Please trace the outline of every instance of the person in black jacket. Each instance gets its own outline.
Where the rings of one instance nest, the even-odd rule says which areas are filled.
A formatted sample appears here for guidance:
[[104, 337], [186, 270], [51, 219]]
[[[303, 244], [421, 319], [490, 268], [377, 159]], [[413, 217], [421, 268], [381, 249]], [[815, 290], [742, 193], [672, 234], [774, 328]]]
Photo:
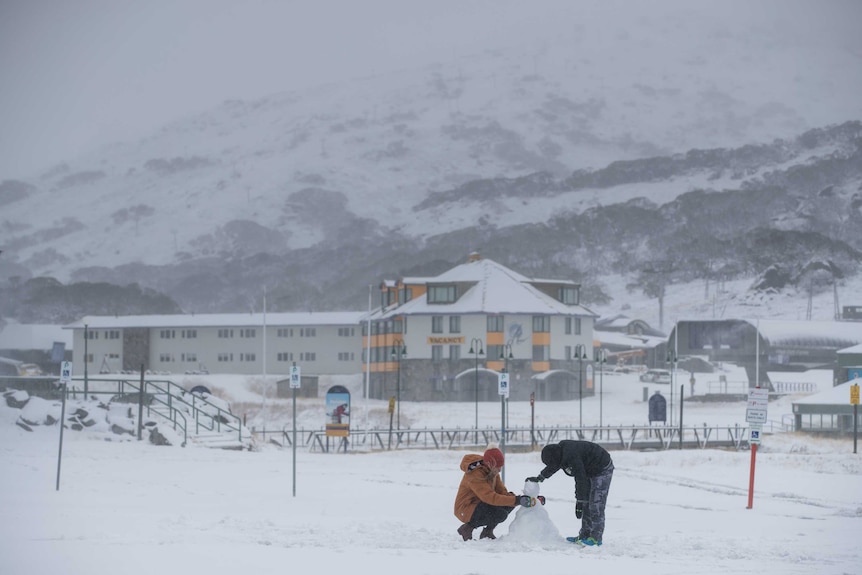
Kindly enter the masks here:
[[535, 477], [528, 477], [527, 481], [542, 482], [561, 469], [575, 480], [576, 497], [575, 516], [582, 521], [578, 536], [566, 538], [571, 542], [589, 546], [601, 546], [605, 524], [605, 509], [614, 467], [610, 454], [599, 445], [588, 441], [563, 440], [558, 443], [546, 445], [541, 451], [541, 458], [546, 467]]

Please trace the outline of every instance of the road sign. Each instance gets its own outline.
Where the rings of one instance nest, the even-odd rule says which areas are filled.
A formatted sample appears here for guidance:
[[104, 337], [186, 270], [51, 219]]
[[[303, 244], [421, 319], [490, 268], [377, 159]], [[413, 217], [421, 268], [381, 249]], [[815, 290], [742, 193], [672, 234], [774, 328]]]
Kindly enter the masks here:
[[301, 387], [301, 370], [299, 366], [293, 365], [290, 369], [290, 383], [289, 387], [293, 389]]
[[752, 424], [750, 428], [749, 437], [749, 444], [758, 444], [761, 442], [762, 426], [758, 424]]
[[500, 372], [498, 379], [498, 394], [502, 396], [509, 397], [509, 374], [506, 372]]
[[754, 388], [749, 390], [749, 394], [746, 412], [746, 422], [753, 424], [764, 424], [767, 420], [768, 396], [768, 389], [764, 388]]
[[64, 361], [61, 363], [61, 367], [60, 380], [61, 384], [67, 385], [71, 383], [72, 373], [72, 362], [68, 361]]
[[858, 384], [855, 384], [850, 387], [850, 403], [853, 405], [860, 405], [860, 388]]

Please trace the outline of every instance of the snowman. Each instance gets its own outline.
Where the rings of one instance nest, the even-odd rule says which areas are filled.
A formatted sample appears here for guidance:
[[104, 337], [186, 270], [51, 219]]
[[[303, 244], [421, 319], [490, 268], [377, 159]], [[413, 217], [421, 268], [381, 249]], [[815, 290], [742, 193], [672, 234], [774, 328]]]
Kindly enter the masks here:
[[547, 543], [561, 540], [562, 536], [552, 522], [544, 506], [545, 498], [539, 494], [540, 486], [539, 482], [526, 481], [522, 492], [533, 499], [533, 505], [529, 507], [518, 506], [514, 519], [509, 527], [509, 536], [521, 542], [532, 543]]

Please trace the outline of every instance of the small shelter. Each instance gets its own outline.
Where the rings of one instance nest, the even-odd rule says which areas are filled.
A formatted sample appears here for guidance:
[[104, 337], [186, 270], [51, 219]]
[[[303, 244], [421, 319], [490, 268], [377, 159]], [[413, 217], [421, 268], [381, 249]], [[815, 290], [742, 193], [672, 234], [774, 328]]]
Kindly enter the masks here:
[[794, 431], [803, 431], [839, 433], [853, 432], [854, 407], [850, 402], [850, 389], [853, 384], [862, 385], [862, 378], [855, 378], [821, 393], [808, 396], [792, 403], [794, 422]]

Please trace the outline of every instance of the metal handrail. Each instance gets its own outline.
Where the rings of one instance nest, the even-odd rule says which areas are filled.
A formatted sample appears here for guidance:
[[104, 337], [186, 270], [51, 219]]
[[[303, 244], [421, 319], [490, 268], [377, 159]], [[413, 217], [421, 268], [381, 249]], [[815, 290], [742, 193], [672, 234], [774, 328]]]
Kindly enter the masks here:
[[[703, 425], [682, 426], [656, 425], [582, 426], [515, 427], [506, 429], [506, 447], [517, 450], [535, 449], [546, 444], [566, 439], [588, 440], [602, 445], [609, 449], [629, 450], [638, 449], [659, 449], [729, 447], [738, 450], [748, 448], [749, 430], [747, 425]], [[302, 438], [302, 444], [310, 451], [328, 452], [332, 449], [350, 449], [356, 451], [377, 451], [393, 449], [481, 449], [491, 442], [501, 443], [502, 430], [489, 427], [484, 429], [466, 428], [440, 428], [435, 429], [382, 429], [352, 430], [347, 438], [327, 436], [325, 429], [297, 430]], [[281, 436], [284, 446], [292, 446], [289, 431], [283, 430], [252, 430], [252, 434], [266, 440], [267, 435]]]

